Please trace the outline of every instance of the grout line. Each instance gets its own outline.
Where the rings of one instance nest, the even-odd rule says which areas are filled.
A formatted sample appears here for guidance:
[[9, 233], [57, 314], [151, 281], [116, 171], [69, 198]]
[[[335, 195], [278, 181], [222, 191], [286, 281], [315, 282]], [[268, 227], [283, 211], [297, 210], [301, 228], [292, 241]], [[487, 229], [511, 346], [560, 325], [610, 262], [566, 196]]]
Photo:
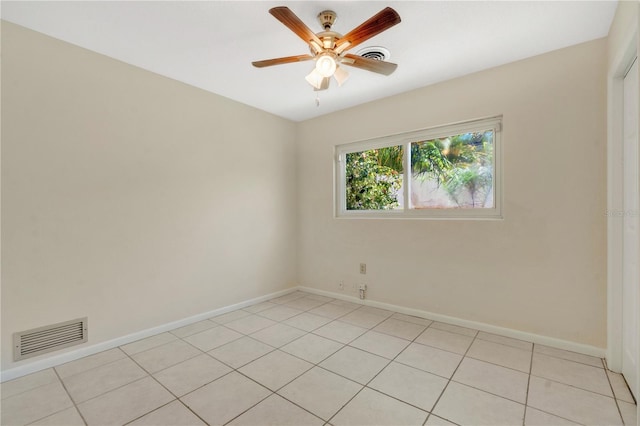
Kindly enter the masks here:
[[[131, 357], [135, 355], [159, 348], [176, 341], [172, 340], [157, 346], [149, 348], [131, 355], [125, 352], [121, 346], [113, 349], [117, 349], [124, 354], [124, 357], [72, 375], [67, 377], [71, 377], [121, 360], [125, 358], [129, 358], [152, 378], [171, 394], [175, 399], [152, 410], [135, 419], [128, 421], [132, 422], [177, 400], [182, 404], [191, 412], [204, 422], [202, 418], [185, 404], [181, 399], [182, 398], [197, 391], [210, 384], [234, 372], [239, 374], [271, 392], [267, 396], [240, 413], [228, 422], [230, 422], [242, 415], [275, 394], [314, 416], [321, 419], [328, 424], [339, 413], [355, 398], [366, 388], [374, 392], [379, 393], [427, 413], [423, 426], [433, 414], [434, 417], [440, 417], [432, 413], [443, 396], [450, 383], [452, 382], [459, 383], [453, 378], [463, 361], [468, 355], [470, 348], [476, 340], [480, 340], [525, 351], [524, 349], [510, 345], [492, 341], [478, 337], [480, 333], [476, 331], [474, 336], [449, 330], [432, 327], [437, 321], [426, 320], [431, 322], [427, 325], [414, 323], [401, 318], [394, 317], [395, 311], [382, 310], [386, 312], [391, 312], [391, 314], [383, 317], [375, 311], [370, 312], [370, 308], [366, 305], [360, 305], [334, 318], [324, 316], [309, 311], [332, 304], [341, 307], [344, 305], [332, 303], [339, 299], [332, 299], [325, 301], [319, 305], [306, 309], [299, 309], [286, 304], [306, 297], [306, 292], [298, 291], [280, 297], [289, 297], [293, 295], [298, 297], [287, 299], [283, 302], [273, 302], [273, 299], [257, 303], [255, 305], [262, 303], [271, 303], [275, 305], [258, 312], [252, 312], [246, 311], [242, 308], [237, 310], [242, 310], [248, 314], [274, 321], [274, 324], [251, 332], [247, 334], [233, 329], [223, 324], [215, 322], [212, 317], [204, 320], [212, 323], [213, 327], [203, 330], [181, 337], [176, 336], [171, 330], [166, 331], [172, 336], [197, 349], [200, 353], [151, 374]], [[279, 394], [278, 392], [316, 367], [331, 373], [362, 386], [359, 391], [349, 399], [327, 420], [323, 419], [305, 408]], [[406, 341], [408, 344], [391, 359], [384, 357], [388, 362], [369, 380], [364, 385], [340, 374], [323, 367], [320, 364], [332, 357], [338, 352], [348, 347], [362, 351], [368, 354], [380, 357], [380, 355], [371, 352], [351, 345], [355, 341], [371, 331], [374, 331]], [[414, 343], [426, 346], [460, 356], [461, 354], [426, 344], [415, 342], [419, 337], [430, 328], [443, 332], [472, 337], [472, 340], [450, 377], [444, 377], [400, 362], [395, 360]], [[389, 365], [394, 362], [401, 364], [447, 380], [446, 384], [443, 388], [430, 411], [421, 408], [369, 386]], [[250, 335], [277, 324], [282, 324], [303, 331], [304, 334], [240, 366], [236, 368], [218, 359], [210, 353], [208, 353], [235, 342], [244, 337], [257, 341], [267, 346], [272, 347], [272, 345], [265, 343], [254, 338]], [[190, 360], [203, 354], [207, 354], [206, 355], [230, 369], [230, 371], [205, 384], [194, 389], [179, 397], [172, 392], [155, 378], [155, 374]], [[275, 392], [238, 370], [272, 353], [277, 350], [302, 360], [311, 365], [311, 367], [305, 370], [283, 385], [279, 387]], [[341, 346], [318, 362], [314, 363], [282, 350], [282, 348], [310, 334], [339, 343]], [[238, 333], [242, 336], [206, 351], [201, 350], [184, 339], [202, 332], [205, 332], [219, 326], [221, 326]], [[314, 333], [318, 330], [335, 322], [360, 328], [364, 330], [363, 332], [346, 343], [324, 336]], [[415, 337], [411, 340], [405, 339], [392, 334], [374, 329], [389, 319], [392, 319], [416, 326], [423, 327], [422, 331]], [[321, 317], [328, 322], [309, 331], [287, 324], [284, 322], [306, 313]], [[358, 311], [375, 316], [381, 317], [380, 321], [369, 327], [353, 324], [340, 320]], [[276, 320], [260, 315], [261, 312], [277, 308], [278, 307], [283, 307], [300, 311], [300, 312], [290, 317], [280, 320]], [[527, 387], [524, 407], [525, 407], [523, 422], [526, 417], [526, 412], [528, 405], [529, 388], [532, 374], [531, 375], [533, 357], [535, 352], [535, 345], [532, 345]], [[87, 423], [67, 389], [55, 368], [52, 368], [71, 400], [76, 410], [80, 415], [85, 424]], [[81, 403], [86, 402], [145, 378], [143, 377], [102, 393]], [[619, 415], [622, 419], [621, 411], [610, 380], [609, 375], [605, 372], [617, 406]], [[542, 354], [567, 361], [598, 368], [598, 367], [580, 362], [542, 353]], [[462, 385], [467, 386], [492, 395], [509, 400], [509, 399], [463, 383]], [[566, 383], [558, 382], [559, 383], [602, 396], [607, 396], [571, 385]], [[478, 360], [484, 362], [523, 373], [521, 370], [517, 370], [483, 360]], [[146, 339], [152, 338], [164, 333], [159, 333], [155, 335], [147, 337]], [[351, 304], [343, 306], [352, 307]], [[415, 318], [423, 319], [420, 316]], [[521, 404], [523, 404], [517, 401], [512, 401]], [[468, 358], [476, 359], [470, 356]], [[237, 319], [241, 320], [246, 317]]]
[[532, 345], [532, 346], [530, 362], [529, 371], [527, 381], [526, 393], [525, 398], [525, 407], [523, 415], [523, 421], [522, 426], [525, 426], [525, 421], [527, 412], [528, 404], [529, 389], [531, 380], [531, 376], [535, 344]]
[[[56, 373], [60, 378], [61, 381], [89, 372], [102, 367], [108, 365], [115, 363], [124, 359], [128, 356], [119, 346], [115, 348], [107, 350], [109, 351], [118, 350], [123, 356], [117, 359], [109, 361], [104, 363], [70, 375], [66, 376], [64, 379], [60, 377], [55, 367], [51, 367]], [[99, 352], [93, 355], [90, 355], [71, 362], [79, 361], [93, 356], [98, 355], [108, 351], [102, 351], [104, 352]], [[65, 363], [57, 367], [63, 366], [69, 363]]]
[[[65, 384], [61, 378], [56, 370], [52, 366], [52, 369], [58, 380], [61, 385], [72, 403], [72, 407], [66, 407], [63, 409], [50, 414], [41, 418], [35, 420], [28, 424], [32, 424], [36, 422], [44, 419], [53, 415], [57, 414], [70, 408], [74, 408], [81, 418], [85, 425], [88, 424], [86, 420], [78, 408], [76, 403], [69, 392]], [[46, 385], [52, 384], [51, 382]], [[38, 386], [38, 388], [43, 386]]]
[[[383, 371], [393, 362], [414, 342], [428, 327], [428, 326], [424, 330], [417, 335], [400, 351], [381, 369], [364, 385], [362, 389], [358, 392], [343, 405], [328, 421], [329, 422], [339, 413], [355, 398], [361, 393], [363, 389], [367, 388], [376, 391], [378, 391], [374, 389], [369, 387], [368, 385]], [[427, 420], [430, 414], [430, 411], [421, 409], [419, 410], [424, 411], [428, 414], [427, 415], [423, 424]], [[372, 327], [369, 331], [376, 327], [379, 323]], [[402, 401], [403, 403], [408, 404], [406, 401]], [[382, 321], [382, 322], [391, 317], [391, 316]], [[371, 352], [365, 351], [367, 354]], [[350, 342], [351, 344], [355, 339]], [[372, 354], [378, 356], [380, 355]], [[352, 347], [348, 345], [348, 343], [347, 346]], [[358, 349], [360, 348], [355, 348]], [[329, 371], [331, 370], [326, 370]], [[398, 398], [393, 398], [396, 399]]]
[[[438, 404], [452, 380], [455, 374], [459, 368], [473, 344], [476, 341], [478, 333], [476, 334], [465, 352], [462, 356], [458, 364], [452, 373], [447, 383], [440, 394], [433, 406], [430, 412], [433, 413]], [[450, 420], [443, 417], [441, 417], [448, 421]]]
[[[148, 377], [152, 378], [152, 379], [168, 392], [169, 394], [175, 398], [175, 399], [155, 409], [145, 413], [135, 419], [128, 422], [134, 421], [139, 418], [143, 417], [159, 408], [172, 402], [176, 400], [180, 400], [181, 399], [162, 383], [151, 373], [138, 363], [132, 357], [127, 354], [132, 361], [147, 373]], [[209, 424], [196, 413], [192, 410], [185, 404], [186, 408], [190, 411], [207, 425]], [[184, 361], [188, 361], [190, 358]], [[218, 379], [222, 377], [221, 375]], [[139, 380], [143, 380], [143, 378]]]
[[[603, 364], [600, 366], [594, 366], [594, 365], [583, 362], [565, 358], [555, 355], [548, 354], [543, 352], [537, 351], [534, 350], [535, 353], [542, 356], [550, 357], [555, 359], [559, 359], [564, 361], [571, 362], [590, 367], [602, 370], [605, 369]], [[592, 357], [601, 361], [601, 364], [603, 360], [602, 358]], [[566, 351], [565, 352], [575, 353], [576, 352]], [[588, 356], [588, 355], [579, 354], [579, 355]], [[536, 344], [537, 346], [541, 346], [542, 345]]]
[[605, 370], [605, 375], [613, 396], [619, 416], [623, 425], [625, 424], [620, 407], [618, 400], [615, 396], [615, 393], [612, 385], [609, 376]]
[[572, 384], [570, 384], [553, 379], [542, 376], [531, 374], [531, 376], [552, 382], [556, 383], [589, 393], [603, 397], [611, 399], [615, 399], [617, 398], [607, 395], [587, 389], [582, 388]]

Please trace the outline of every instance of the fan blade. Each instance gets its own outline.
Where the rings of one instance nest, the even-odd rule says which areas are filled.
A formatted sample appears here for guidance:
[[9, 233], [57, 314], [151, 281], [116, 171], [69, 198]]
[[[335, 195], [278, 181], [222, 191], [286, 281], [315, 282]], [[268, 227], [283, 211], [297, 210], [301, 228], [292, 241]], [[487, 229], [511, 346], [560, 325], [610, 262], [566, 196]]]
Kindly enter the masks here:
[[374, 36], [388, 29], [401, 22], [401, 18], [394, 9], [387, 7], [345, 35], [341, 38], [337, 40], [334, 52], [337, 54], [354, 47]]
[[389, 62], [377, 60], [366, 58], [356, 55], [351, 54], [347, 54], [343, 57], [347, 59], [341, 62], [342, 64], [351, 66], [384, 75], [389, 75], [393, 73], [397, 67], [397, 64]]
[[298, 55], [294, 56], [284, 57], [278, 58], [265, 60], [257, 61], [252, 62], [252, 65], [259, 68], [288, 63], [300, 62], [310, 60], [312, 60], [314, 57], [310, 55]]
[[319, 53], [322, 49], [322, 41], [286, 6], [281, 6], [279, 7], [275, 7], [269, 10], [269, 13], [290, 29], [303, 40], [310, 45]]

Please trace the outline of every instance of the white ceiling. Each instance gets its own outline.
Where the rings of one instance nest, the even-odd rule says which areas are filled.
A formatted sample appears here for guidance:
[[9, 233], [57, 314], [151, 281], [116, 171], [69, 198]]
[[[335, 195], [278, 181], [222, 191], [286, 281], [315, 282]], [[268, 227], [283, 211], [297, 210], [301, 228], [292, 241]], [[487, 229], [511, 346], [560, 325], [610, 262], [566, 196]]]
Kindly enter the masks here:
[[[68, 2], [2, 1], [1, 18], [48, 35], [295, 121], [303, 120], [463, 75], [583, 42], [606, 36], [617, 5], [617, 1], [383, 1], [189, 1], [74, 1]], [[330, 89], [319, 93], [320, 105], [316, 106], [316, 94], [303, 77], [314, 67], [312, 62], [293, 63], [260, 69], [251, 66], [251, 61], [308, 53], [306, 44], [268, 13], [269, 8], [285, 4], [314, 31], [322, 31], [315, 17], [323, 10], [332, 9], [339, 15], [333, 29], [343, 35], [388, 5], [394, 7], [403, 20], [400, 24], [356, 47], [383, 46], [391, 51], [390, 61], [399, 64], [395, 73], [388, 77], [349, 67], [350, 78], [341, 88], [333, 81]]]

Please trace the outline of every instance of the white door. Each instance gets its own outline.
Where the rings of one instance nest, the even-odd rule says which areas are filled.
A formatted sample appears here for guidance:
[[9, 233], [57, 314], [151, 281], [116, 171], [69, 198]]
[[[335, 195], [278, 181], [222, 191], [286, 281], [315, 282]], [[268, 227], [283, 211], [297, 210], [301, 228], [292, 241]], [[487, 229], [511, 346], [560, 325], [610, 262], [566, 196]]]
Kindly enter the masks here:
[[624, 125], [623, 168], [624, 219], [623, 228], [623, 316], [622, 333], [623, 345], [622, 372], [634, 395], [637, 400], [638, 394], [637, 368], [639, 363], [638, 320], [639, 316], [638, 289], [640, 285], [640, 202], [638, 140], [638, 63], [636, 59], [624, 78], [624, 111], [623, 115]]

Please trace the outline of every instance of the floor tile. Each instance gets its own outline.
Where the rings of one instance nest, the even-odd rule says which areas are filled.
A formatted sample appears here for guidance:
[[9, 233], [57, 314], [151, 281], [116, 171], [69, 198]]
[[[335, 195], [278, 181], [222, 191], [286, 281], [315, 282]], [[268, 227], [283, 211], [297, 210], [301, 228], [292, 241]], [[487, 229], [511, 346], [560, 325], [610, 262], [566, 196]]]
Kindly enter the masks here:
[[628, 386], [624, 378], [621, 374], [613, 372], [609, 370], [605, 370], [609, 378], [616, 399], [631, 403], [635, 403]]
[[573, 422], [538, 410], [531, 407], [527, 407], [525, 417], [525, 426], [567, 426], [578, 425], [578, 423]]
[[455, 424], [441, 418], [432, 414], [431, 414], [425, 424], [425, 426], [455, 426]]
[[[233, 424], [240, 425], [303, 425], [382, 424], [454, 425], [515, 424], [519, 426], [552, 425], [617, 425], [637, 423], [636, 407], [622, 375], [608, 371], [602, 359], [498, 335], [299, 291], [163, 333], [1, 384], [2, 398], [1, 424], [24, 424], [78, 426], [85, 424], [81, 412], [91, 424], [176, 425]], [[68, 392], [80, 401], [75, 408]]]
[[368, 331], [367, 329], [338, 321], [334, 321], [316, 330], [312, 333], [346, 344]]
[[389, 363], [387, 359], [347, 346], [342, 349], [321, 363], [320, 366], [345, 377], [355, 381], [363, 385], [367, 383]]
[[350, 343], [350, 346], [358, 348], [389, 359], [393, 359], [395, 357], [405, 348], [411, 343], [407, 340], [373, 331], [369, 331], [356, 339]]
[[210, 320], [215, 322], [219, 324], [224, 324], [246, 317], [251, 315], [250, 313], [240, 309], [236, 310], [210, 318]]
[[137, 418], [171, 401], [174, 397], [152, 378], [147, 377], [77, 405], [79, 410], [89, 426], [94, 425], [121, 425]]
[[603, 368], [602, 359], [595, 357], [586, 355], [564, 350], [558, 349], [543, 345], [535, 344], [534, 349], [535, 352], [568, 360], [578, 362], [596, 367]]
[[252, 334], [251, 337], [262, 342], [274, 347], [280, 347], [306, 334], [304, 331], [284, 324], [275, 324], [275, 325], [265, 328]]
[[278, 306], [279, 305], [269, 302], [263, 302], [261, 303], [260, 303], [243, 308], [243, 310], [252, 313], [257, 313], [262, 311], [273, 307]]
[[180, 396], [184, 395], [196, 389], [217, 379], [231, 371], [229, 367], [212, 358], [209, 355], [203, 354], [195, 357], [154, 374], [154, 377], [175, 395]]
[[395, 360], [395, 361], [438, 375], [447, 378], [451, 377], [463, 357], [458, 354], [419, 344], [411, 343]]
[[270, 389], [274, 391], [280, 388], [312, 367], [313, 365], [307, 362], [279, 350], [276, 350], [242, 367], [238, 371]]
[[405, 339], [410, 341], [414, 339], [425, 330], [425, 326], [408, 322], [393, 318], [389, 318], [375, 327], [373, 330], [382, 333]]
[[391, 316], [394, 312], [387, 310], [370, 306], [364, 305], [359, 308], [359, 311], [381, 316], [385, 317], [387, 318]]
[[71, 407], [56, 413], [30, 424], [30, 425], [45, 426], [83, 426], [85, 425], [84, 421], [75, 407]]
[[182, 402], [210, 425], [223, 425], [244, 412], [271, 394], [269, 390], [236, 372], [233, 372], [181, 398]]
[[415, 341], [415, 342], [464, 355], [467, 350], [473, 341], [473, 337], [432, 328], [427, 328]]
[[525, 406], [509, 400], [457, 383], [450, 382], [432, 413], [462, 425], [488, 425], [492, 426], [503, 425], [510, 425], [519, 426], [523, 424]]
[[428, 413], [409, 405], [370, 389], [365, 388], [338, 413], [330, 422], [335, 426], [348, 425], [375, 425], [379, 426], [418, 425], [422, 425], [426, 419]]
[[56, 371], [61, 378], [65, 378], [112, 362], [126, 357], [127, 356], [123, 351], [118, 348], [116, 348], [109, 350], [92, 355], [55, 367]]
[[456, 371], [452, 379], [457, 382], [524, 404], [526, 399], [529, 375], [515, 370], [471, 358], [464, 358], [462, 362]]
[[464, 335], [474, 337], [478, 334], [478, 330], [477, 330], [440, 322], [433, 322], [430, 327], [441, 330]]
[[528, 405], [545, 412], [586, 425], [620, 425], [622, 422], [614, 399], [602, 395], [534, 376], [531, 376], [528, 397]]
[[335, 299], [337, 300], [328, 303], [330, 303], [336, 305], [348, 307], [350, 307], [354, 309], [358, 309], [364, 305], [361, 303], [357, 303], [345, 300]]
[[310, 293], [306, 293], [306, 297], [310, 299], [312, 299], [325, 302], [331, 302], [337, 300], [330, 297], [314, 294]]
[[427, 411], [431, 411], [435, 403], [445, 387], [448, 383], [447, 379], [401, 364], [392, 362], [369, 383], [369, 387], [418, 407]]
[[260, 312], [259, 315], [275, 321], [283, 321], [287, 319], [302, 313], [303, 311], [289, 307], [285, 305], [277, 305], [274, 307]]
[[127, 354], [131, 355], [163, 345], [177, 339], [175, 335], [168, 333], [163, 333], [133, 342], [120, 347]]
[[283, 323], [297, 328], [305, 331], [310, 332], [330, 322], [332, 319], [317, 315], [306, 312], [301, 314], [283, 321]]
[[426, 327], [430, 326], [433, 322], [433, 321], [428, 319], [415, 316], [398, 313], [394, 313], [391, 317], [391, 318], [419, 325]]
[[298, 292], [293, 292], [277, 298], [271, 299], [270, 302], [278, 304], [283, 304], [306, 296], [306, 293], [300, 292], [296, 291]]
[[637, 408], [635, 404], [628, 403], [623, 401], [619, 401], [618, 403], [623, 420], [625, 425], [630, 426], [635, 426], [638, 424], [637, 420]]
[[0, 424], [9, 426], [18, 425], [24, 425], [49, 416], [65, 409], [73, 406], [72, 402], [59, 380], [49, 384], [37, 387], [10, 397], [3, 399], [1, 404], [2, 408], [0, 415]]
[[1, 397], [4, 399], [51, 383], [58, 382], [58, 378], [53, 369], [51, 368], [34, 373], [0, 384]]
[[185, 326], [172, 330], [169, 332], [180, 338], [183, 338], [214, 327], [218, 325], [216, 322], [209, 320], [204, 320]]
[[297, 309], [302, 311], [306, 311], [320, 306], [328, 302], [313, 299], [313, 298], [304, 297], [300, 298], [290, 301], [286, 302], [285, 305], [291, 308]]
[[356, 393], [362, 389], [362, 385], [337, 375], [319, 367], [314, 367], [277, 392], [282, 396], [325, 420], [329, 419], [343, 407]]
[[185, 341], [199, 349], [206, 352], [242, 337], [242, 334], [239, 333], [230, 329], [225, 326], [218, 326], [213, 328], [200, 332], [184, 338]]
[[148, 372], [153, 373], [169, 367], [196, 356], [203, 353], [191, 345], [181, 340], [177, 340], [161, 346], [133, 355], [132, 359]]
[[549, 356], [539, 353], [534, 353], [531, 374], [594, 392], [613, 397], [613, 395], [610, 384], [604, 369]]
[[267, 318], [262, 317], [257, 315], [252, 315], [225, 324], [225, 326], [238, 332], [244, 334], [250, 334], [262, 329], [270, 326], [276, 324], [276, 322]]
[[149, 413], [129, 424], [129, 426], [206, 426], [206, 424], [201, 420], [183, 404], [179, 401], [176, 400]]
[[493, 334], [480, 331], [477, 335], [477, 338], [480, 339], [490, 341], [501, 344], [514, 347], [520, 349], [531, 351], [533, 348], [533, 344], [530, 342]]
[[350, 306], [340, 305], [333, 303], [328, 303], [315, 308], [308, 311], [309, 313], [325, 317], [332, 319], [336, 319], [345, 315], [353, 311], [359, 307], [357, 306]]
[[387, 318], [381, 315], [368, 312], [358, 309], [340, 318], [340, 321], [364, 328], [369, 329], [374, 327], [385, 320]]
[[147, 373], [129, 358], [124, 358], [119, 360], [63, 379], [66, 389], [76, 403], [82, 402], [147, 376]]
[[335, 341], [310, 333], [280, 348], [283, 351], [305, 360], [311, 363], [316, 364], [322, 361], [343, 347], [344, 345]]
[[274, 394], [264, 400], [229, 423], [229, 425], [244, 426], [257, 426], [322, 426], [325, 422], [279, 396]]
[[209, 352], [208, 353], [215, 358], [236, 369], [255, 360], [256, 359], [276, 349], [264, 343], [258, 341], [246, 336], [217, 348]]
[[476, 339], [468, 350], [467, 355], [469, 357], [492, 363], [524, 372], [529, 374], [532, 352], [488, 341]]

